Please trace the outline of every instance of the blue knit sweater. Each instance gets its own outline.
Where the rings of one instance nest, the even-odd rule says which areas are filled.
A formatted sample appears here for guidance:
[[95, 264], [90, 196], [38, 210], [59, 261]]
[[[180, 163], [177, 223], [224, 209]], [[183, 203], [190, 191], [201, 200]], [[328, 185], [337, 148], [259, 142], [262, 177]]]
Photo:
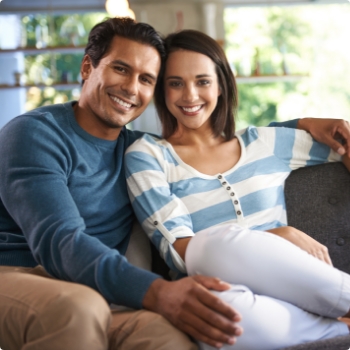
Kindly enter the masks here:
[[52, 275], [60, 279], [85, 284], [98, 291], [110, 302], [136, 308], [142, 308], [142, 300], [151, 283], [159, 276], [130, 265], [122, 254], [126, 251], [130, 231], [134, 217], [127, 193], [123, 163], [124, 150], [142, 133], [123, 129], [117, 141], [108, 141], [94, 137], [83, 130], [75, 120], [71, 102], [65, 104], [42, 107], [13, 119], [0, 132], [0, 265], [33, 266], [40, 264]]

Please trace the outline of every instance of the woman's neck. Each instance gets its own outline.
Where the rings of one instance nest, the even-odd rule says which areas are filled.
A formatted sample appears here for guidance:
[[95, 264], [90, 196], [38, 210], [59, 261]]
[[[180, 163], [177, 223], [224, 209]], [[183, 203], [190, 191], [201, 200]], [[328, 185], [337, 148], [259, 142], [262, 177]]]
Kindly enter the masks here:
[[175, 151], [182, 161], [203, 174], [212, 175], [225, 172], [228, 170], [233, 168], [238, 161], [241, 155], [241, 149], [237, 137], [227, 142], [223, 136], [215, 137], [212, 130], [179, 130], [166, 140], [172, 145]]
[[191, 130], [192, 129], [178, 128], [174, 134], [166, 140], [174, 146], [188, 146], [201, 149], [214, 147], [226, 141], [223, 136], [215, 136], [211, 128]]

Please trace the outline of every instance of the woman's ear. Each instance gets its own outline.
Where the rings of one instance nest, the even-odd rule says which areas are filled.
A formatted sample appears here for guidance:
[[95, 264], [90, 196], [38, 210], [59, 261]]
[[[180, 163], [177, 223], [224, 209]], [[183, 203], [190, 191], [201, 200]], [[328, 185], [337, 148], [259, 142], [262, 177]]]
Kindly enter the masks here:
[[90, 57], [87, 55], [85, 55], [82, 62], [81, 67], [81, 76], [84, 81], [88, 79], [90, 74], [92, 70], [92, 65]]

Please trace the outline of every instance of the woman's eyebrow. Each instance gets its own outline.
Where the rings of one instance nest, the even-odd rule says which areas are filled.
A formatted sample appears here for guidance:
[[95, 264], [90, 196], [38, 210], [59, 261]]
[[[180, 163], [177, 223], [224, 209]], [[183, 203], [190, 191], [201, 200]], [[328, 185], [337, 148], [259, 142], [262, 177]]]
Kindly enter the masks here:
[[[198, 74], [200, 75], [196, 75], [195, 78], [199, 79], [198, 78], [208, 77], [212, 77], [212, 75], [208, 74]], [[166, 80], [171, 79], [177, 79], [182, 80], [183, 78], [179, 76], [170, 76], [166, 77]]]

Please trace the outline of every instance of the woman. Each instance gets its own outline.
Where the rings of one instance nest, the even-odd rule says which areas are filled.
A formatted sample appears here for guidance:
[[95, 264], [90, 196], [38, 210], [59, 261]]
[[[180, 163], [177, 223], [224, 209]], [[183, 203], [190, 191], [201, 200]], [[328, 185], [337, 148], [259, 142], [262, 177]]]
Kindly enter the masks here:
[[[130, 146], [126, 154], [126, 168], [129, 193], [139, 221], [171, 269], [179, 273], [200, 274], [216, 276], [232, 284], [231, 290], [220, 293], [221, 298], [228, 302], [242, 314], [244, 334], [237, 339], [234, 349], [277, 349], [305, 342], [349, 333], [348, 327], [336, 318], [348, 315], [350, 304], [350, 276], [332, 267], [326, 248], [302, 232], [287, 226], [283, 189], [285, 179], [293, 169], [309, 165], [341, 160], [338, 154], [314, 141], [306, 132], [284, 128], [248, 128], [235, 134], [234, 125], [234, 112], [237, 106], [236, 84], [223, 51], [213, 39], [198, 31], [186, 30], [168, 36], [165, 41], [168, 55], [156, 89], [155, 102], [163, 127], [163, 141], [147, 135]], [[208, 345], [200, 344], [202, 349], [209, 349]]]

